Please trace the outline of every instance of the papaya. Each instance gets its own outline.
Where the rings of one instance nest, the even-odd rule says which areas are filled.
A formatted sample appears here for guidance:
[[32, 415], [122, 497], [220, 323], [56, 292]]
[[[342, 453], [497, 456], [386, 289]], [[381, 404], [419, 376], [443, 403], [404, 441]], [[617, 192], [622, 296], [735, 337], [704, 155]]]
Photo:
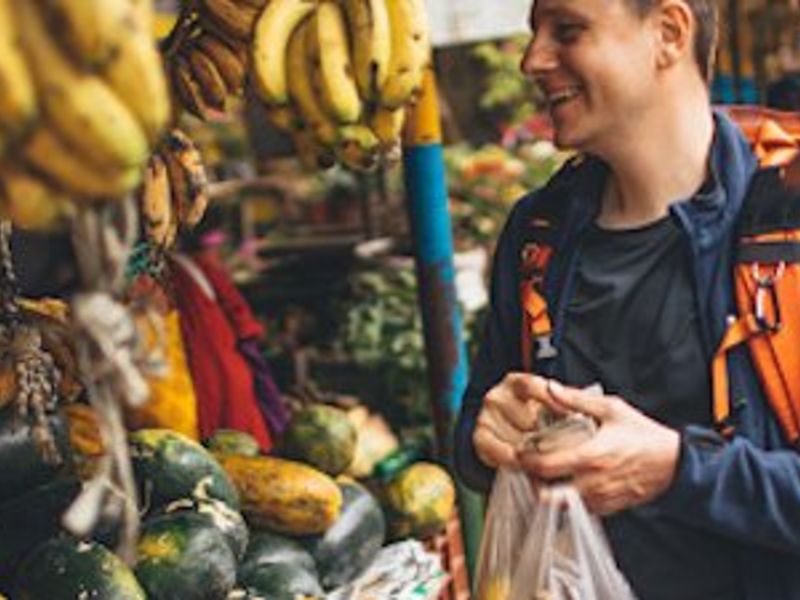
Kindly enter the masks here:
[[238, 455], [218, 456], [220, 463], [235, 486], [241, 499], [241, 511], [252, 527], [263, 527], [277, 532], [295, 535], [321, 534], [332, 525], [339, 515], [342, 504], [342, 494], [336, 482], [326, 474], [302, 463], [267, 456], [249, 457]]
[[336, 476], [344, 472], [352, 462], [355, 455], [357, 440], [357, 432], [345, 411], [328, 405], [314, 404], [302, 408], [294, 414], [283, 435], [280, 446], [281, 453], [288, 458], [307, 463], [332, 476]]
[[134, 571], [150, 600], [218, 600], [225, 597], [234, 587], [236, 580], [236, 560], [223, 533], [199, 515], [185, 512], [181, 512], [157, 517], [144, 523], [137, 547], [137, 560]]
[[98, 600], [147, 600], [145, 593], [128, 567], [113, 553], [98, 543], [77, 541], [66, 536], [49, 540], [34, 550], [21, 567], [18, 582], [18, 600], [74, 600], [78, 598], [90, 598]]
[[143, 429], [132, 433], [129, 437], [131, 458], [137, 482], [142, 492], [141, 496], [147, 506], [156, 508], [173, 501], [195, 496], [201, 488], [208, 497], [220, 499], [236, 511], [240, 507], [236, 489], [225, 472], [214, 457], [201, 445], [183, 434], [167, 429]]
[[394, 539], [412, 537], [423, 539], [434, 535], [444, 528], [455, 507], [455, 485], [448, 472], [443, 468], [432, 463], [418, 462], [403, 470], [386, 485], [381, 496], [389, 527], [390, 536]]

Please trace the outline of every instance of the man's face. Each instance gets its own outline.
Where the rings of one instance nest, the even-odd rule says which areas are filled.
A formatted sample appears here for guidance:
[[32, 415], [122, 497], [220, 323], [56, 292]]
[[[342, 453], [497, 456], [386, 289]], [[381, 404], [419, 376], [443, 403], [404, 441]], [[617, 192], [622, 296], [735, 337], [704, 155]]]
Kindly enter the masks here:
[[657, 36], [653, 19], [640, 17], [622, 0], [536, 0], [531, 16], [533, 36], [522, 61], [522, 68], [525, 73], [534, 77], [544, 93], [555, 129], [557, 145], [600, 154], [622, 134], [634, 129], [637, 118], [652, 106], [658, 91], [655, 53]]

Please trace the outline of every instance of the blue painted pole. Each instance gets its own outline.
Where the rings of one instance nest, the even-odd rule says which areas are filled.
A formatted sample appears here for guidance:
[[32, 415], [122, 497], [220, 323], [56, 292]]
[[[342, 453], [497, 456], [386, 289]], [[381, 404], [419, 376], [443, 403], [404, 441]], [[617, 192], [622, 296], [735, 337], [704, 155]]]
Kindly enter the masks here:
[[[419, 303], [422, 315], [431, 402], [439, 453], [448, 464], [452, 466], [454, 425], [460, 409], [462, 396], [467, 384], [467, 360], [460, 310], [457, 301], [454, 275], [452, 222], [450, 217], [437, 91], [433, 69], [426, 72], [422, 95], [409, 114], [404, 135], [404, 175], [415, 254], [417, 276], [419, 285]], [[459, 484], [459, 506], [468, 572], [473, 573], [479, 547], [483, 512], [482, 499]]]

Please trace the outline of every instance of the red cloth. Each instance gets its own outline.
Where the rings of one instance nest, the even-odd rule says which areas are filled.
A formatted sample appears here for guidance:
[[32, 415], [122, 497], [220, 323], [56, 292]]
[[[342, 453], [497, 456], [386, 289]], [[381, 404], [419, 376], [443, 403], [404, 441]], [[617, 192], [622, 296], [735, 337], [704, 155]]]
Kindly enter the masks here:
[[201, 439], [206, 438], [220, 428], [236, 429], [252, 434], [265, 452], [272, 448], [272, 439], [257, 402], [252, 371], [237, 347], [238, 340], [260, 335], [263, 331], [261, 325], [256, 321], [243, 299], [222, 268], [218, 267], [205, 257], [200, 256], [194, 263], [210, 285], [216, 298], [212, 298], [198, 281], [179, 261], [172, 261], [172, 279], [175, 302], [181, 316], [181, 328], [198, 404], [198, 420]]

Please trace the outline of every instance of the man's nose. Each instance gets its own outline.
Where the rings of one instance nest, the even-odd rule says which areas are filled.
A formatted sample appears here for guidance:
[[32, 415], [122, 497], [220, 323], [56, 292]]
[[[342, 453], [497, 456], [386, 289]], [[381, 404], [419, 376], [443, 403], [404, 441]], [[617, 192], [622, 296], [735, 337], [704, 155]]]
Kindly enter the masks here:
[[558, 62], [557, 55], [553, 44], [548, 40], [546, 35], [540, 34], [533, 36], [524, 53], [521, 62], [521, 71], [527, 75], [535, 76], [551, 70], [556, 67]]

